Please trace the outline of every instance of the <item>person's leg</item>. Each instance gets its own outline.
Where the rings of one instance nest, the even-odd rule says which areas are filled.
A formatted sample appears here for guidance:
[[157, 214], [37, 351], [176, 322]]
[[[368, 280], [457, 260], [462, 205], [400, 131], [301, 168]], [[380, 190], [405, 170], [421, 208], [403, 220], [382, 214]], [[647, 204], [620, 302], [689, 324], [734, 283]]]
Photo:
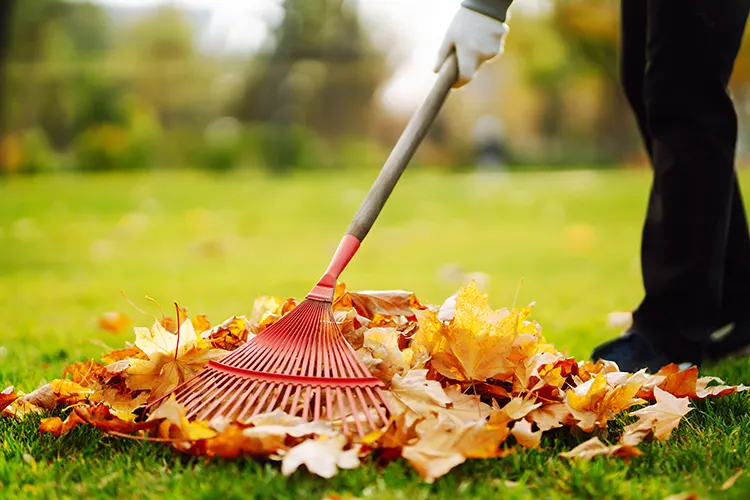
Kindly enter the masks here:
[[[634, 329], [639, 335], [600, 346], [594, 353], [595, 358], [622, 360], [627, 369], [636, 369], [641, 361], [652, 369], [663, 360], [698, 362], [709, 336], [722, 320], [725, 262], [731, 252], [729, 235], [735, 185], [734, 160], [737, 126], [733, 104], [727, 92], [727, 84], [743, 32], [750, 0], [727, 2], [651, 0], [632, 3], [628, 0], [622, 5], [632, 10], [645, 3], [646, 13], [639, 16], [646, 30], [643, 100], [645, 104], [645, 127], [642, 110], [639, 119], [652, 160], [654, 176], [642, 241], [642, 268], [646, 297], [634, 313]], [[627, 57], [628, 37], [638, 28], [626, 25], [639, 18], [623, 8], [623, 57]], [[742, 235], [741, 222], [738, 218], [736, 233]]]
[[634, 114], [645, 148], [651, 157], [651, 141], [647, 125], [644, 92], [644, 79], [646, 67], [647, 0], [622, 0], [620, 5], [621, 11], [621, 34], [619, 66], [620, 70], [620, 80], [623, 91]]

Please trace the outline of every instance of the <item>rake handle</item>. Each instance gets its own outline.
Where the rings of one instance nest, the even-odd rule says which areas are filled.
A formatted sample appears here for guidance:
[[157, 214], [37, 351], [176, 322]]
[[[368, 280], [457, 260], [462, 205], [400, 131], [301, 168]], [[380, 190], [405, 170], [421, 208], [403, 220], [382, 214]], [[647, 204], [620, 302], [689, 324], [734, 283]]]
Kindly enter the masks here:
[[424, 101], [411, 118], [373, 184], [369, 192], [353, 219], [346, 234], [341, 241], [324, 275], [308, 294], [306, 298], [331, 302], [338, 278], [358, 249], [361, 242], [369, 232], [402, 174], [441, 108], [458, 76], [458, 68], [457, 59], [453, 51], [446, 59], [431, 90]]
[[370, 231], [400, 177], [427, 133], [430, 126], [440, 110], [458, 76], [458, 70], [457, 59], [453, 51], [445, 61], [431, 90], [424, 101], [411, 118], [384, 165], [366, 197], [353, 219], [348, 229], [347, 234], [354, 236], [361, 242]]

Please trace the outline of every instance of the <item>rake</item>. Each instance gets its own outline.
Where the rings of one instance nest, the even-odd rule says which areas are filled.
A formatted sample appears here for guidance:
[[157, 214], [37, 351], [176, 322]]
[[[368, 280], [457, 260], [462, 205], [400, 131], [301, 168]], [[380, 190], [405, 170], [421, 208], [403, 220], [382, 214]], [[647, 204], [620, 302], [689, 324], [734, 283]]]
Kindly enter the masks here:
[[186, 408], [186, 418], [207, 421], [219, 416], [238, 421], [278, 409], [310, 421], [325, 420], [341, 422], [344, 432], [348, 434], [355, 429], [359, 436], [388, 423], [389, 406], [383, 392], [384, 384], [372, 375], [340, 332], [333, 315], [332, 302], [337, 280], [370, 230], [397, 182], [443, 104], [457, 76], [456, 56], [452, 53], [443, 65], [431, 90], [424, 101], [411, 118], [354, 218], [346, 234], [341, 241], [325, 273], [300, 304], [252, 339], [218, 361], [210, 361], [204, 369], [146, 408], [146, 413], [172, 395]]

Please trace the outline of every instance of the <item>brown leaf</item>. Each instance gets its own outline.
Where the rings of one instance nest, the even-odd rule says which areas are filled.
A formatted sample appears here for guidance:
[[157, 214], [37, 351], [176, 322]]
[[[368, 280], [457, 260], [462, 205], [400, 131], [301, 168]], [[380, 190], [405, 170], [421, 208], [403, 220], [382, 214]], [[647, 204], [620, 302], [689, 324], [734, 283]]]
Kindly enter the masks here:
[[571, 459], [575, 458], [583, 460], [589, 460], [599, 455], [610, 456], [614, 456], [627, 459], [634, 456], [638, 456], [643, 453], [635, 447], [623, 444], [608, 446], [601, 442], [598, 437], [594, 437], [579, 445], [568, 452], [560, 453], [560, 456]]
[[105, 365], [109, 365], [121, 361], [133, 358], [138, 359], [148, 359], [145, 353], [136, 346], [134, 345], [126, 348], [112, 351], [103, 355], [102, 360]]
[[255, 336], [251, 331], [251, 325], [245, 316], [233, 316], [220, 324], [204, 331], [200, 334], [201, 338], [210, 342], [213, 348], [231, 351], [237, 348]]
[[[385, 316], [413, 316], [417, 310], [423, 310], [427, 308], [420, 303], [412, 292], [396, 290], [389, 291], [371, 291], [347, 292], [351, 302], [351, 306], [361, 315], [372, 320], [378, 315]], [[340, 298], [339, 303], [346, 299]]]
[[108, 407], [104, 405], [99, 405], [92, 407], [75, 407], [68, 417], [63, 421], [58, 417], [48, 418], [42, 419], [40, 426], [40, 434], [50, 433], [58, 437], [68, 432], [75, 427], [82, 424], [89, 424], [105, 432], [131, 433], [141, 430], [153, 427], [153, 423], [147, 422], [136, 423], [126, 422], [112, 415]]
[[678, 398], [683, 397], [696, 397], [696, 387], [698, 376], [698, 369], [695, 365], [687, 369], [666, 375], [666, 379], [657, 386], [662, 390], [667, 392]]

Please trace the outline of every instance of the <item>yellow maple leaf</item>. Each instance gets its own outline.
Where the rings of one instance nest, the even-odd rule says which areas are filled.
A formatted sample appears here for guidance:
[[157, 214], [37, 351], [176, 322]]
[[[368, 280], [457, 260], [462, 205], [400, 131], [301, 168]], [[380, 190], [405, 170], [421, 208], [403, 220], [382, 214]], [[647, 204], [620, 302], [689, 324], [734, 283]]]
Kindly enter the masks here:
[[395, 374], [403, 374], [411, 368], [414, 355], [412, 349], [408, 348], [403, 350], [399, 349], [399, 332], [394, 328], [370, 328], [364, 332], [364, 340], [363, 347], [357, 351], [372, 374], [388, 384]]
[[135, 329], [136, 337], [135, 344], [149, 359], [129, 359], [129, 367], [125, 370], [127, 386], [133, 390], [150, 390], [149, 402], [158, 399], [201, 370], [209, 360], [223, 357], [228, 351], [210, 348], [210, 344], [197, 335], [189, 319], [183, 322], [179, 330], [179, 335], [170, 333], [159, 322], [155, 322], [151, 329], [140, 327]]
[[440, 330], [447, 345], [447, 350], [434, 353], [431, 365], [441, 374], [449, 378], [460, 381], [484, 381], [490, 378], [507, 378], [513, 376], [515, 366], [527, 357], [549, 349], [542, 341], [535, 323], [527, 321], [531, 308], [510, 311], [503, 309], [495, 311], [491, 310], [486, 295], [481, 293], [473, 282], [459, 290], [456, 301], [456, 311], [452, 321]]

